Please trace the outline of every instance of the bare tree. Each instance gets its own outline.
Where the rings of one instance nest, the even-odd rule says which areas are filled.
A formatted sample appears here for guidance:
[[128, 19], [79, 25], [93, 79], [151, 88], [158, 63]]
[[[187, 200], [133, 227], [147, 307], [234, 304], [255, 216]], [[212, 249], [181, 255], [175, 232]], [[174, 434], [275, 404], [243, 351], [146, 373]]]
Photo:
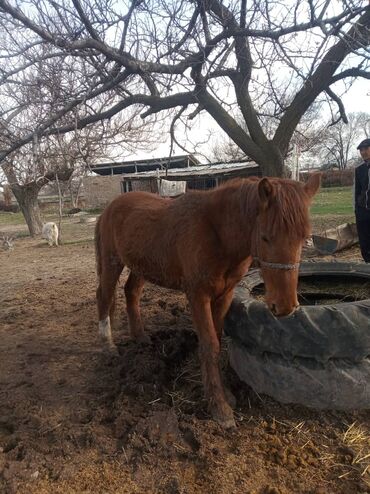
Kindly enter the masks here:
[[158, 131], [154, 131], [153, 126], [145, 124], [131, 111], [126, 115], [127, 121], [120, 115], [115, 116], [112, 120], [91, 125], [80, 130], [76, 129], [72, 132], [55, 135], [53, 139], [48, 138], [49, 147], [48, 152], [49, 159], [57, 163], [62, 163], [65, 168], [73, 168], [73, 172], [67, 182], [60, 183], [63, 198], [68, 190], [74, 208], [78, 206], [78, 199], [83, 178], [91, 169], [91, 165], [109, 159], [122, 159], [122, 155], [126, 155], [141, 149], [147, 151], [157, 145], [159, 140]]
[[[58, 59], [59, 74], [72, 73], [75, 80], [74, 90], [66, 96], [60, 89], [54, 94], [53, 103], [28, 132], [24, 132], [1, 149], [0, 161], [38, 136], [64, 133], [106, 119], [137, 105], [143, 108], [142, 117], [173, 110], [175, 120], [179, 114], [193, 118], [201, 112], [207, 112], [247, 156], [256, 161], [266, 175], [281, 175], [294, 131], [304, 115], [315, 101], [328, 100], [337, 107], [336, 118], [347, 119], [340, 96], [356, 77], [369, 78], [370, 7], [361, 0], [334, 2], [320, 0], [281, 2], [270, 2], [266, 0], [231, 0], [226, 7], [221, 0], [150, 2], [135, 0], [128, 2], [66, 0], [62, 2], [30, 0], [22, 10], [22, 4], [0, 0], [0, 21], [6, 38], [3, 44], [1, 91], [8, 96], [7, 106], [2, 112], [8, 116], [17, 111], [22, 113], [22, 102], [14, 99], [14, 90], [21, 84], [27, 84], [29, 68], [42, 62]], [[97, 102], [102, 94], [111, 94], [110, 104], [99, 110]], [[266, 130], [265, 121], [273, 123]], [[243, 128], [238, 122], [242, 118]], [[86, 105], [91, 111], [86, 113]]]
[[[71, 93], [75, 90], [82, 91], [88, 75], [83, 64], [66, 65], [65, 70], [58, 70], [58, 62], [54, 59], [50, 60], [46, 57], [39, 60], [37, 64], [31, 64], [27, 69], [27, 77], [16, 85], [17, 91], [11, 91], [12, 84], [3, 84], [4, 98], [0, 104], [1, 111], [0, 124], [0, 145], [4, 148], [15, 146], [14, 151], [6, 156], [1, 165], [3, 171], [20, 207], [32, 236], [41, 232], [42, 222], [38, 204], [38, 194], [42, 187], [57, 178], [63, 194], [75, 174], [85, 170], [92, 164], [101, 158], [137, 149], [141, 147], [147, 149], [157, 141], [150, 125], [144, 125], [135, 108], [131, 109], [124, 115], [118, 115], [109, 120], [99, 121], [77, 132], [77, 122], [80, 114], [87, 115], [97, 112], [103, 112], [105, 107], [110, 105], [113, 95], [106, 93], [95, 99], [93, 109], [85, 102], [75, 111], [69, 113], [68, 117], [60, 114], [59, 123], [67, 123], [67, 118], [74, 121], [74, 130], [66, 134], [57, 132], [52, 134], [39, 133], [37, 129], [42, 126], [45, 116], [55, 111], [67, 104]], [[27, 140], [21, 146], [14, 145], [32, 132], [32, 141]]]
[[[58, 134], [41, 138], [40, 142], [34, 142], [30, 145], [26, 145], [12, 153], [11, 157], [7, 157], [2, 164], [2, 168], [8, 183], [19, 205], [28, 227], [31, 236], [41, 233], [42, 223], [38, 202], [38, 194], [45, 185], [57, 180], [63, 199], [67, 189], [71, 187], [72, 177], [79, 177], [89, 170], [91, 165], [103, 158], [122, 151], [122, 144], [127, 153], [127, 145], [131, 139], [137, 148], [147, 132], [141, 128], [142, 124], [136, 127], [132, 122], [117, 121], [105, 125], [99, 124], [92, 125], [81, 131], [62, 135]], [[145, 142], [146, 148], [150, 145], [151, 137], [147, 136]]]
[[[56, 173], [63, 180], [68, 180], [74, 169], [53, 167], [53, 169], [48, 170], [41, 157], [35, 158], [35, 154], [29, 153], [24, 147], [25, 154], [18, 152], [13, 154], [12, 161], [8, 160], [3, 163], [2, 167], [10, 187], [17, 201], [28, 227], [31, 236], [41, 233], [42, 223], [41, 215], [38, 203], [38, 194], [42, 187], [51, 181], [55, 180]], [[34, 169], [44, 170], [35, 178]], [[33, 173], [28, 173], [31, 168]]]
[[309, 153], [313, 154], [317, 163], [322, 167], [329, 167], [334, 166], [342, 170], [347, 168], [355, 163], [359, 160], [359, 155], [356, 148], [361, 139], [369, 135], [367, 130], [370, 126], [370, 114], [365, 112], [348, 113], [348, 123], [340, 121], [333, 125], [327, 122], [319, 137], [309, 151]]
[[226, 163], [236, 161], [241, 161], [246, 160], [247, 157], [239, 147], [229, 138], [225, 139], [219, 138], [213, 147], [212, 152], [213, 161], [220, 162], [224, 162]]

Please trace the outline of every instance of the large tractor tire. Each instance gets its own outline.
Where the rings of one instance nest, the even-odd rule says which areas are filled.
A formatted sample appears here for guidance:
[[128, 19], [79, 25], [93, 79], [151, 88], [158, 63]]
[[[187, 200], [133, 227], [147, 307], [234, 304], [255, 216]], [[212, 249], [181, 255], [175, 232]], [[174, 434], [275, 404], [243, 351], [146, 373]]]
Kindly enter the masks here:
[[[279, 318], [274, 317], [263, 302], [257, 301], [252, 295], [252, 290], [263, 282], [257, 270], [245, 277], [236, 290], [234, 300], [225, 320], [225, 332], [228, 337], [230, 363], [242, 380], [246, 382], [258, 393], [265, 393], [284, 403], [297, 403], [316, 408], [345, 409], [359, 409], [370, 408], [370, 299], [358, 301], [326, 305], [303, 305], [290, 316]], [[370, 280], [370, 265], [350, 263], [324, 262], [308, 262], [302, 264], [300, 270], [300, 279], [309, 276], [342, 277]]]

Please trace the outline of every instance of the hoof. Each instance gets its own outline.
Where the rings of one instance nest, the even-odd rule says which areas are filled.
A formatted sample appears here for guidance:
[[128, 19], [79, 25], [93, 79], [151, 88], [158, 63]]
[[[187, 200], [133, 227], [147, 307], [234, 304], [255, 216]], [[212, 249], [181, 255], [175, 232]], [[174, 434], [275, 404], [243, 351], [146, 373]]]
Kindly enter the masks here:
[[219, 422], [219, 423], [223, 428], [227, 430], [233, 429], [237, 428], [236, 427], [235, 419], [233, 418], [229, 419], [227, 419], [220, 421]]
[[103, 347], [103, 352], [104, 352], [112, 356], [119, 356], [119, 352], [117, 347], [111, 340], [110, 342], [106, 341], [105, 340]]
[[226, 402], [220, 407], [214, 407], [211, 413], [214, 420], [218, 423], [225, 429], [231, 429], [236, 427], [233, 411], [230, 406]]
[[110, 353], [112, 356], [116, 356], [118, 357], [120, 355], [117, 347], [115, 344], [110, 344], [112, 345], [109, 345], [108, 349]]
[[236, 428], [236, 425], [234, 417], [233, 416], [231, 417], [221, 417], [215, 418], [215, 419], [220, 426], [225, 429], [228, 430]]

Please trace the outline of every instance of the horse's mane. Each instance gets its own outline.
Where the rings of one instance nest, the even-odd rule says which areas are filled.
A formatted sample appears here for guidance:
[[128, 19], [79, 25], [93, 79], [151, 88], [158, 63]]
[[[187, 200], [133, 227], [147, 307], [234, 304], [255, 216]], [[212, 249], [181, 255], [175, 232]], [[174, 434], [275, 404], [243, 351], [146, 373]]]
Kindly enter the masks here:
[[[279, 231], [286, 231], [292, 237], [308, 238], [311, 229], [307, 207], [308, 202], [308, 198], [301, 183], [289, 179], [275, 178], [269, 178], [275, 189], [275, 196], [269, 209], [268, 222], [268, 227], [273, 236]], [[258, 192], [258, 184], [261, 179], [257, 177], [251, 177], [246, 179], [233, 179], [223, 184], [221, 187], [230, 187], [239, 191], [239, 195], [242, 214], [247, 222], [258, 214], [258, 207], [259, 203]]]

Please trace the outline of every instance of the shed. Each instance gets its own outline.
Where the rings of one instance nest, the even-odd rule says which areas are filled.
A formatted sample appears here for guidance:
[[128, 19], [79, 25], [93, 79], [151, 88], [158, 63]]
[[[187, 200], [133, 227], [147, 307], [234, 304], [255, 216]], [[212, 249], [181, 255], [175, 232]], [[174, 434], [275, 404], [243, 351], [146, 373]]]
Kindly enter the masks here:
[[207, 189], [212, 188], [232, 178], [244, 177], [260, 175], [259, 166], [253, 162], [218, 163], [202, 165], [191, 155], [184, 155], [170, 158], [165, 158], [115, 163], [109, 163], [91, 166], [91, 170], [96, 174], [91, 176], [86, 176], [83, 180], [84, 193], [87, 207], [102, 207], [122, 193], [134, 190], [148, 191], [158, 193], [158, 184], [161, 178], [168, 181], [186, 181], [186, 190], [195, 189]]
[[176, 168], [169, 170], [159, 170], [122, 175], [122, 192], [126, 192], [134, 190], [144, 190], [152, 192], [158, 192], [158, 178], [162, 178], [172, 181], [186, 181], [187, 185], [187, 190], [195, 189], [199, 189], [203, 190], [215, 187], [226, 181], [231, 179], [252, 176], [260, 176], [259, 166], [253, 162], [237, 162], [233, 163], [221, 163], [193, 166], [186, 169]]

